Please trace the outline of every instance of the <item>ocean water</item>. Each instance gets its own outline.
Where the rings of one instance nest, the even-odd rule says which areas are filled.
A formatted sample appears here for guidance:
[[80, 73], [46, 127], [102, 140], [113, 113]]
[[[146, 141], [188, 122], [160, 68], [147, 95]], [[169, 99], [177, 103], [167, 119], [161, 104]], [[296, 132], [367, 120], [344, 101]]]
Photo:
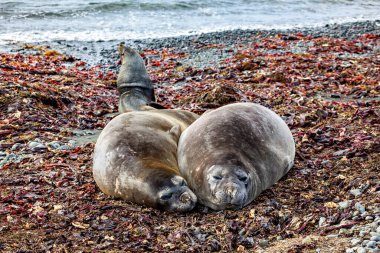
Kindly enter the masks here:
[[0, 43], [7, 43], [11, 41], [32, 42], [50, 41], [55, 40], [102, 41], [168, 37], [241, 28], [245, 29], [262, 29], [304, 27], [320, 26], [331, 23], [341, 23], [345, 22], [380, 19], [380, 0], [253, 0], [144, 0], [140, 1], [126, 0], [62, 0], [58, 1], [42, 0], [18, 0], [12, 1], [0, 0]]

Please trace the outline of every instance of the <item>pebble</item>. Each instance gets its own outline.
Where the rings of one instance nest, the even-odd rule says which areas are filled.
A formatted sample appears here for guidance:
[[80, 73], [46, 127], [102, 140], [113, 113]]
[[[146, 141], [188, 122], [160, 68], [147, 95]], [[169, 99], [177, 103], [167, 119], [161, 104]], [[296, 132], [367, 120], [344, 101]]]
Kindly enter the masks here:
[[305, 237], [302, 241], [302, 244], [311, 244], [313, 241], [311, 237], [309, 236]]
[[372, 248], [376, 247], [377, 243], [376, 241], [369, 241], [366, 245], [367, 247]]
[[328, 238], [335, 238], [339, 236], [340, 235], [335, 234], [331, 234], [326, 236]]
[[264, 248], [268, 247], [269, 245], [268, 241], [267, 241], [263, 239], [262, 239], [260, 240], [259, 241], [259, 245]]
[[342, 228], [339, 230], [339, 234], [340, 234], [343, 235], [341, 234], [345, 235], [352, 234], [352, 231], [348, 229]]
[[5, 152], [1, 151], [0, 152], [0, 157], [6, 157], [7, 155]]
[[49, 147], [53, 149], [57, 149], [64, 144], [58, 141], [53, 141], [51, 142], [50, 142], [46, 145]]
[[74, 140], [69, 140], [68, 143], [68, 145], [73, 147], [78, 143]]
[[63, 145], [58, 148], [56, 149], [61, 150], [68, 150], [72, 148], [73, 147], [71, 147], [67, 145]]
[[324, 217], [320, 217], [318, 225], [319, 225], [319, 227], [323, 226], [326, 220], [326, 218]]
[[366, 216], [365, 220], [371, 220], [375, 219], [371, 216], [370, 215]]
[[363, 240], [362, 245], [362, 246], [366, 246], [369, 241], [370, 240]]
[[0, 159], [0, 169], [1, 169], [6, 165], [10, 163], [16, 163], [21, 161], [22, 159], [22, 157], [15, 154], [8, 154], [10, 155], [6, 155], [1, 161]]
[[377, 226], [376, 232], [380, 234], [380, 225], [378, 228]]
[[358, 253], [366, 253], [367, 252], [365, 248], [361, 247], [360, 246], [357, 250]]
[[365, 208], [361, 203], [357, 202], [355, 205], [355, 207], [360, 213], [364, 213], [365, 212]]
[[29, 148], [33, 151], [40, 151], [46, 149], [46, 146], [41, 143], [35, 141], [31, 141], [28, 145]]
[[370, 232], [370, 235], [375, 237], [376, 235], [376, 237], [380, 237], [380, 233], [374, 232]]
[[339, 202], [338, 204], [341, 209], [345, 209], [349, 207], [350, 203], [350, 201], [341, 201], [343, 202]]
[[362, 193], [360, 189], [353, 189], [349, 191], [351, 192], [350, 193], [356, 197], [360, 197], [358, 196], [362, 195]]
[[11, 148], [12, 151], [14, 151], [20, 148], [22, 145], [21, 143], [15, 143]]
[[351, 241], [351, 244], [354, 246], [360, 243], [361, 241], [361, 239], [355, 238], [354, 237]]

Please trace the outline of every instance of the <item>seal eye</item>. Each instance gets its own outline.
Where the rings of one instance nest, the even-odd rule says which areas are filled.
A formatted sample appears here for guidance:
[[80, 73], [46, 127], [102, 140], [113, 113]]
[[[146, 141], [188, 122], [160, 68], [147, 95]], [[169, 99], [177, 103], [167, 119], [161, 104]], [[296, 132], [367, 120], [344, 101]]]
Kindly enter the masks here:
[[172, 193], [168, 193], [163, 195], [160, 197], [162, 200], [168, 200], [172, 197]]
[[217, 180], [221, 180], [222, 178], [223, 177], [219, 175], [215, 175], [214, 174], [213, 179]]

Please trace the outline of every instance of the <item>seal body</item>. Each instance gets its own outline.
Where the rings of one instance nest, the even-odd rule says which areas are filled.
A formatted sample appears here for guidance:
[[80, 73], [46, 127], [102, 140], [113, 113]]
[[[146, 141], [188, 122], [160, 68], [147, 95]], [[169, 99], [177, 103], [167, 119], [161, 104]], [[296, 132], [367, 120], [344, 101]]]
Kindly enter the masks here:
[[190, 125], [198, 116], [190, 112], [177, 110], [158, 110], [154, 109], [149, 111], [133, 111], [121, 114], [110, 121], [101, 133], [95, 146], [93, 169], [93, 176], [99, 188], [106, 194], [117, 197], [139, 204], [171, 211], [189, 211], [196, 205], [197, 198], [187, 185], [186, 181], [180, 176], [177, 161], [177, 146], [180, 135], [184, 129]]
[[274, 112], [260, 105], [251, 103], [238, 103], [224, 106], [204, 114], [182, 133], [178, 146], [178, 161], [181, 174], [187, 181], [190, 187], [198, 197], [199, 202], [215, 210], [230, 209], [238, 209], [250, 203], [263, 191], [278, 181], [293, 166], [295, 153], [295, 144], [291, 133], [285, 122]]
[[131, 48], [127, 47], [123, 44], [120, 44], [118, 49], [122, 64], [120, 68], [117, 80], [117, 87], [119, 94], [119, 112], [125, 112], [129, 110], [142, 110], [141, 107], [147, 105], [151, 104], [155, 105], [155, 99], [153, 83], [151, 81], [147, 73], [144, 62], [142, 58], [136, 51]]

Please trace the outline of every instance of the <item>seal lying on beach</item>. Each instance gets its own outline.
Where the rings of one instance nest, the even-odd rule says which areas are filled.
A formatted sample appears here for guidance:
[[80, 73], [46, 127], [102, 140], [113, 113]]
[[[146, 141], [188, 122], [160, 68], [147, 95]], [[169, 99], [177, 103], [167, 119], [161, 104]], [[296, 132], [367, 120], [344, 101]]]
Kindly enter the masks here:
[[190, 187], [198, 197], [199, 202], [215, 210], [220, 210], [228, 208], [236, 209], [241, 208], [252, 201], [263, 191], [275, 183], [293, 167], [295, 152], [295, 144], [291, 133], [285, 122], [274, 112], [260, 105], [251, 103], [239, 103], [224, 106], [204, 114], [182, 133], [178, 146], [178, 162], [181, 174], [187, 181]]
[[177, 211], [189, 211], [194, 208], [197, 198], [187, 185], [186, 181], [180, 176], [177, 161], [177, 144], [182, 131], [192, 123], [198, 116], [190, 112], [178, 110], [159, 110], [153, 109], [149, 111], [133, 111], [121, 114], [110, 121], [101, 133], [95, 145], [93, 171], [94, 178], [99, 188], [108, 195], [119, 197], [135, 203], [166, 210]]
[[122, 65], [121, 65], [117, 80], [117, 87], [119, 94], [119, 112], [125, 112], [129, 110], [142, 110], [143, 107], [147, 105], [159, 109], [163, 109], [165, 108], [155, 103], [155, 98], [153, 85], [147, 73], [143, 59], [137, 52], [121, 43], [118, 48], [121, 59]]

